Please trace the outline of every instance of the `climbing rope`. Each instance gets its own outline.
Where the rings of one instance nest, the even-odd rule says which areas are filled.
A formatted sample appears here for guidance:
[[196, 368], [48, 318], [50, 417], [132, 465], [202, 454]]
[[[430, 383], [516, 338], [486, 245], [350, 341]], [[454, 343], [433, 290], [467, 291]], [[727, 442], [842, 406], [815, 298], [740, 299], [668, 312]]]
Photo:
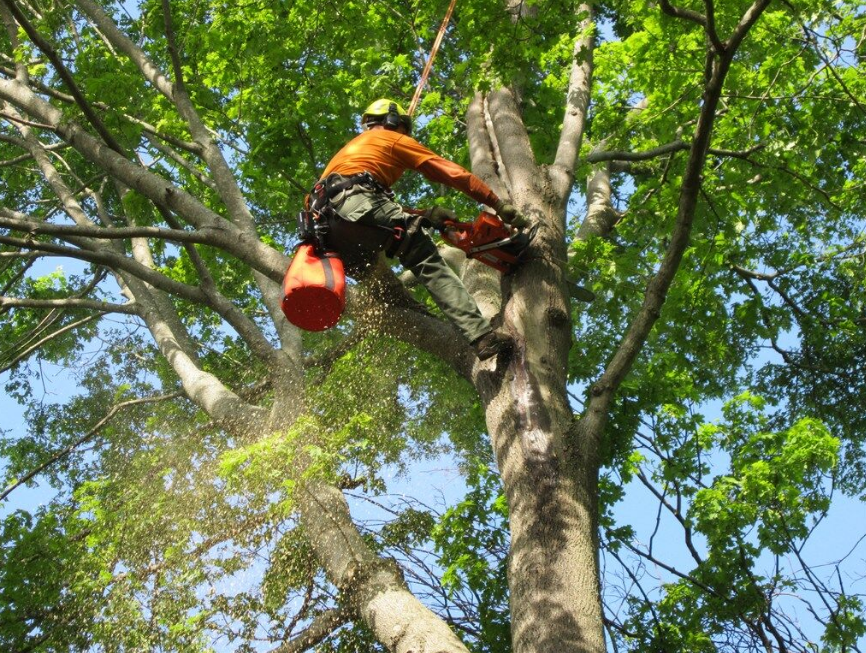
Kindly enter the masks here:
[[408, 110], [408, 114], [412, 116], [418, 104], [421, 94], [426, 83], [436, 55], [456, 4], [456, 0], [451, 0], [450, 4], [439, 30], [426, 63]]

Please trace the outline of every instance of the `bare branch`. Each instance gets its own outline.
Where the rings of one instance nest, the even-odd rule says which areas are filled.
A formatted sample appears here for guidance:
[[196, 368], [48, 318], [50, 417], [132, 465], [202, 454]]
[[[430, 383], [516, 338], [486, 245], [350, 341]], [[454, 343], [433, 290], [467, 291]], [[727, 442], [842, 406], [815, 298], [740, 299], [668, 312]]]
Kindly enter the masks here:
[[161, 353], [177, 375], [188, 397], [203, 409], [215, 422], [228, 429], [238, 437], [246, 439], [260, 435], [266, 427], [268, 412], [264, 409], [250, 405], [229, 389], [214, 375], [202, 369], [196, 357], [193, 344], [175, 311], [160, 293], [155, 291], [133, 275], [125, 273], [121, 276], [128, 286], [130, 293], [141, 306], [141, 314]]
[[695, 23], [706, 29], [707, 25], [707, 18], [703, 15], [696, 11], [675, 6], [671, 4], [669, 0], [660, 0], [660, 6], [663, 12], [670, 16], [687, 20]]
[[522, 119], [514, 90], [503, 87], [489, 93], [487, 97], [490, 116], [493, 124], [493, 132], [507, 172], [513, 201], [517, 201], [520, 196], [526, 195], [537, 181], [538, 169], [527, 131]]
[[471, 166], [474, 174], [484, 180], [499, 197], [507, 197], [510, 193], [507, 173], [496, 150], [486, 117], [486, 101], [483, 95], [479, 92], [475, 96], [470, 104], [466, 114]]
[[123, 270], [132, 274], [155, 287], [193, 302], [208, 305], [206, 297], [199, 287], [188, 285], [174, 280], [125, 256], [105, 250], [95, 251], [59, 245], [27, 239], [22, 239], [0, 236], [0, 244], [5, 244], [13, 247], [67, 256], [71, 258], [82, 260], [117, 270]]
[[[209, 306], [227, 321], [261, 358], [272, 361], [277, 353], [255, 324], [224, 296], [217, 291], [209, 272], [190, 242], [206, 242], [200, 235], [178, 229], [170, 230], [155, 228], [128, 228], [114, 229], [43, 224], [17, 218], [0, 218], [0, 227], [9, 227], [32, 234], [39, 233], [78, 237], [88, 234], [111, 238], [151, 235], [169, 232], [173, 239], [184, 243], [202, 279], [202, 285], [196, 288], [175, 282], [145, 265], [113, 252], [94, 252], [69, 248], [62, 248], [45, 243], [16, 240], [24, 246], [30, 243], [42, 250], [53, 246], [55, 252], [129, 271], [157, 287], [195, 302]], [[0, 208], [0, 214], [19, 214]]]
[[[277, 351], [265, 337], [255, 323], [222, 294], [218, 290], [210, 271], [193, 244], [186, 242], [183, 246], [198, 273], [201, 288], [204, 294], [210, 301], [210, 306], [226, 320], [238, 333], [250, 347], [252, 351], [262, 359], [274, 365], [279, 359], [279, 355]], [[175, 227], [175, 230], [180, 231], [170, 214], [166, 213], [165, 216], [170, 225]]]
[[319, 482], [308, 482], [297, 490], [297, 498], [304, 532], [330, 580], [338, 587], [350, 605], [356, 606], [360, 615], [379, 641], [392, 651], [437, 651], [452, 653], [466, 653], [467, 649], [442, 620], [420, 602], [408, 589], [395, 563], [380, 558], [373, 552], [352, 522], [347, 503], [341, 492], [335, 488]]
[[714, 0], [704, 0], [706, 15], [706, 20], [705, 31], [709, 40], [718, 54], [723, 54], [725, 50], [725, 45], [721, 42], [716, 29]]
[[772, 0], [756, 0], [740, 19], [731, 36], [725, 44], [725, 57], [730, 60], [742, 41], [767, 7]]
[[[93, 226], [93, 222], [89, 220], [74, 194], [62, 178], [58, 171], [49, 158], [40, 141], [35, 136], [29, 127], [20, 124], [18, 128], [23, 138], [23, 144], [36, 162], [43, 176], [54, 193], [60, 201], [65, 211], [79, 226]], [[9, 107], [8, 111], [15, 113], [13, 108]]]
[[[118, 114], [124, 119], [133, 124], [140, 126], [144, 132], [170, 144], [174, 147], [192, 154], [200, 156], [202, 152], [201, 146], [197, 143], [186, 141], [172, 135], [161, 132], [153, 125], [137, 117], [126, 114]], [[45, 95], [69, 104], [75, 104], [74, 97], [44, 84], [38, 80], [28, 80], [28, 84], [36, 89], [41, 95]], [[95, 100], [92, 104], [95, 108], [105, 111], [116, 111], [116, 107]], [[14, 78], [14, 70], [0, 65], [0, 72]], [[64, 147], [68, 147], [68, 144], [60, 144]]]
[[219, 241], [214, 242], [214, 236], [222, 234], [222, 230], [217, 230], [207, 227], [193, 231], [155, 227], [126, 227], [108, 228], [93, 226], [64, 225], [40, 222], [23, 214], [0, 206], [0, 227], [33, 235], [42, 234], [71, 239], [76, 238], [85, 238], [115, 240], [124, 240], [132, 238], [152, 238], [180, 243], [191, 243], [217, 245]]
[[116, 313], [132, 315], [138, 315], [138, 310], [134, 302], [122, 304], [75, 298], [65, 298], [41, 300], [0, 296], [0, 309], [11, 308], [63, 309], [83, 309], [95, 311], [102, 313]]
[[577, 240], [583, 240], [592, 235], [603, 237], [608, 236], [621, 216], [614, 208], [611, 200], [612, 194], [610, 182], [610, 174], [608, 166], [599, 166], [599, 169], [594, 172], [587, 182], [586, 199], [586, 215], [576, 235]]
[[[26, 150], [27, 148], [26, 143], [20, 138], [8, 134], [0, 133], [0, 141], [6, 142]], [[0, 162], [0, 167], [11, 167], [28, 160], [32, 160], [33, 156], [29, 153]], [[65, 149], [69, 147], [68, 143], [60, 142], [49, 145], [42, 144], [42, 149], [47, 152]]]
[[[0, 295], [4, 295], [10, 291], [27, 273], [32, 267], [35, 261], [31, 258], [9, 279], [6, 282], [2, 288], [0, 288]], [[10, 262], [6, 263], [0, 273], [5, 273], [13, 263], [11, 260]], [[5, 254], [9, 252], [2, 252]]]
[[351, 617], [348, 611], [342, 608], [334, 608], [323, 612], [315, 616], [307, 628], [295, 636], [291, 641], [284, 643], [270, 652], [272, 653], [301, 653], [308, 650], [325, 639], [341, 626], [349, 621]]
[[647, 552], [642, 551], [632, 543], [623, 540], [623, 545], [635, 554], [677, 577], [688, 582], [707, 593], [708, 595], [722, 598], [719, 593], [709, 586], [690, 575], [680, 571], [674, 567], [665, 563]]
[[591, 5], [585, 3], [578, 6], [578, 12], [587, 14], [579, 26], [584, 36], [575, 41], [569, 84], [566, 93], [566, 109], [559, 141], [552, 171], [557, 177], [557, 191], [562, 199], [563, 205], [567, 200], [574, 178], [574, 169], [584, 132], [589, 104], [593, 69], [594, 31], [594, 13]]
[[645, 161], [679, 151], [689, 149], [689, 144], [681, 140], [677, 140], [642, 152], [612, 151], [599, 151], [590, 153], [587, 157], [587, 161], [591, 163], [597, 163], [607, 161]]

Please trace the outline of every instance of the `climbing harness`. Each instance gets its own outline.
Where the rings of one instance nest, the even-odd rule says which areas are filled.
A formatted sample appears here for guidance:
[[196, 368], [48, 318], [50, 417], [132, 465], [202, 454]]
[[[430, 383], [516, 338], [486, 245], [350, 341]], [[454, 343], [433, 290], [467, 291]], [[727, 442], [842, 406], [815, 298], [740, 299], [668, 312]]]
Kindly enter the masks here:
[[373, 177], [371, 173], [366, 171], [349, 176], [333, 174], [315, 184], [308, 199], [309, 210], [302, 213], [303, 217], [299, 219], [299, 233], [302, 240], [307, 238], [322, 250], [329, 249], [337, 252], [350, 267], [364, 263], [372, 251], [384, 250], [389, 258], [399, 258], [406, 250], [411, 240], [420, 227], [416, 220], [407, 220], [400, 224], [389, 226], [355, 222], [344, 219], [335, 207], [340, 205], [346, 198], [357, 192], [376, 192], [392, 200], [394, 196], [393, 191]]

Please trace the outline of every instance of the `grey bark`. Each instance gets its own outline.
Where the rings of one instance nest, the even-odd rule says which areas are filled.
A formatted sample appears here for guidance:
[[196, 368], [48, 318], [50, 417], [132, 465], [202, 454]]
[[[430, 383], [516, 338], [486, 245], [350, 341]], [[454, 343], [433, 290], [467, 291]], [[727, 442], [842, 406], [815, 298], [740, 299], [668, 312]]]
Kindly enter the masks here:
[[346, 502], [341, 492], [332, 486], [311, 482], [304, 485], [296, 495], [301, 514], [301, 523], [305, 533], [332, 582], [348, 597], [351, 608], [357, 610], [381, 643], [395, 653], [467, 653], [467, 649], [446, 624], [426, 607], [408, 590], [396, 563], [379, 558], [370, 551], [352, 522]]

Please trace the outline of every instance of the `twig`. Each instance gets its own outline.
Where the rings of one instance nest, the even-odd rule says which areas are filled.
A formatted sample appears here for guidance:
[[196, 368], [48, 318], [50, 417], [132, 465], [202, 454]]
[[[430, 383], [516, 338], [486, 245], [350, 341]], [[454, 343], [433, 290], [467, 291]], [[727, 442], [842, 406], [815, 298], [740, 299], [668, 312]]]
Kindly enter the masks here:
[[163, 401], [183, 396], [183, 392], [174, 392], [174, 393], [125, 401], [116, 405], [93, 427], [83, 436], [55, 454], [48, 460], [26, 474], [0, 494], [0, 501], [4, 500], [12, 491], [31, 480], [47, 468], [69, 455], [77, 448], [91, 439], [120, 411], [130, 406]]

